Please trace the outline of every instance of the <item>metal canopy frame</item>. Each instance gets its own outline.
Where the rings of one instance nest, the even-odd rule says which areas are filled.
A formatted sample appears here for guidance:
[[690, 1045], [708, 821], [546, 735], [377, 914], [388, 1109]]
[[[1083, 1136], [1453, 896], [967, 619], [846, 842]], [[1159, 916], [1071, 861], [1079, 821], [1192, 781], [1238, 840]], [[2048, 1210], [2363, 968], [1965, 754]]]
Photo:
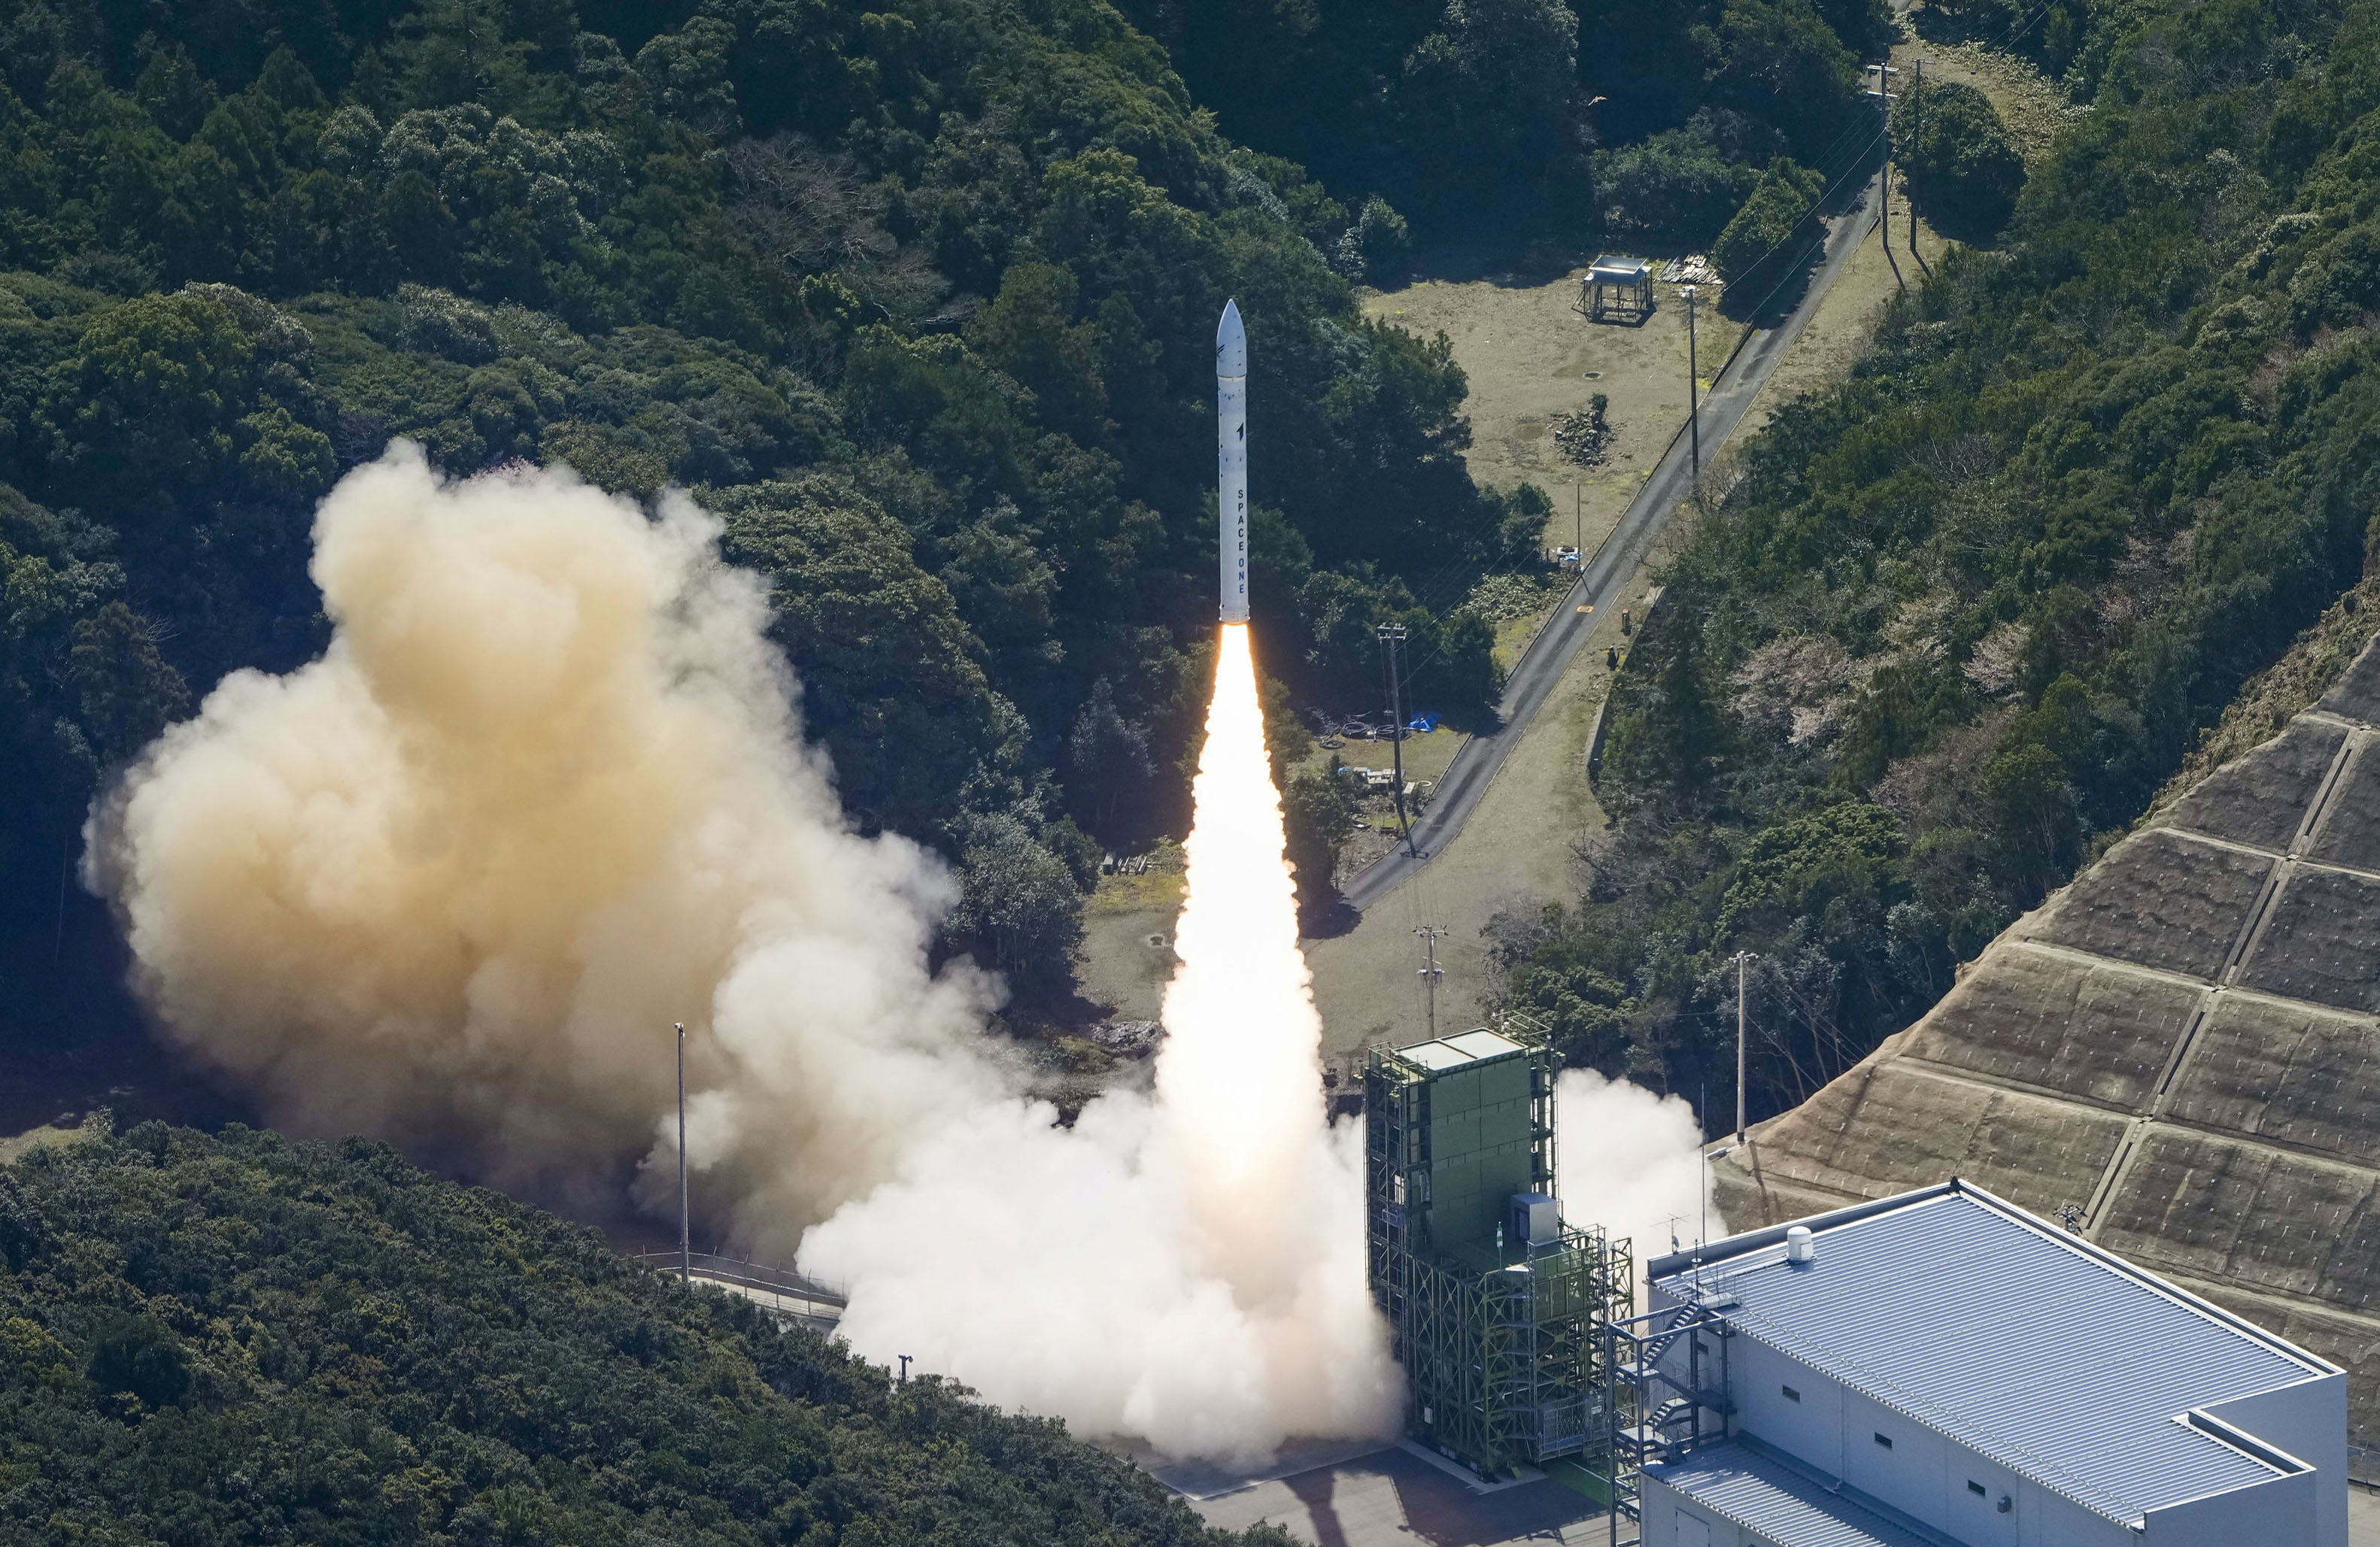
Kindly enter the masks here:
[[1580, 282], [1580, 308], [1593, 322], [1612, 320], [1634, 322], [1647, 319], [1656, 308], [1652, 267], [1648, 260], [1599, 254]]

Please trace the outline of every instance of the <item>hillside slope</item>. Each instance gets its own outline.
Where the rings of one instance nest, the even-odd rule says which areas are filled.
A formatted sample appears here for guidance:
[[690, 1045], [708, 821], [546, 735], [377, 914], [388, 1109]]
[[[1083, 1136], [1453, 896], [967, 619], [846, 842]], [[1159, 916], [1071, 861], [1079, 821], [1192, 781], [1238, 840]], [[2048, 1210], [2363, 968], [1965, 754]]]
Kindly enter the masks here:
[[1930, 1013], [1714, 1166], [1728, 1220], [1744, 1228], [1961, 1174], [2053, 1218], [2067, 1210], [2075, 1228], [2349, 1367], [2351, 1423], [2364, 1444], [2380, 1428], [2380, 1147], [2367, 1118], [2380, 1091], [2380, 964], [2370, 949], [2380, 916], [2380, 647], [2369, 645], [2329, 691], [2271, 740], [2220, 767], [1994, 942]]
[[2061, 83], [2081, 106], [2030, 178], [2010, 235], [1996, 250], [1962, 249], [1885, 316], [1875, 348], [1848, 381], [1784, 407], [1754, 442], [1669, 575], [1661, 610], [1614, 683], [1600, 794], [1624, 815], [1584, 904], [1503, 928], [1507, 1001], [1557, 1025], [1572, 1058], [1733, 1106], [1734, 957], [1752, 952], [1754, 1117], [1800, 1102], [1938, 1000], [1964, 961], [2131, 828], [2237, 693], [2365, 572], [2380, 496], [2380, 7], [2226, 5], [2100, 6]]
[[1147, 1474], [1040, 1420], [1006, 1416], [929, 1376], [901, 1386], [809, 1332], [782, 1330], [751, 1302], [673, 1281], [618, 1259], [594, 1232], [488, 1193], [440, 1181], [370, 1143], [306, 1147], [235, 1126], [217, 1137], [149, 1122], [118, 1137], [42, 1149], [0, 1172], [0, 1534], [10, 1540], [140, 1543], [681, 1543], [880, 1547], [899, 1543], [1217, 1545], [1242, 1539], [1210, 1531]]

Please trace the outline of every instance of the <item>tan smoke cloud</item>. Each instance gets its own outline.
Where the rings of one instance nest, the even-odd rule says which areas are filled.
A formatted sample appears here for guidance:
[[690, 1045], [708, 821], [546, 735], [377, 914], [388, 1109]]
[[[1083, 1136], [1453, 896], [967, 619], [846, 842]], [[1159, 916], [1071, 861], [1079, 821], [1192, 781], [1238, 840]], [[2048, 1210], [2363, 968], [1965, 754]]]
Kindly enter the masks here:
[[712, 1198], [789, 1232], [887, 1174], [905, 1132], [999, 1090], [997, 1072], [974, 1051], [990, 985], [967, 973], [930, 973], [927, 941], [953, 892], [944, 870], [905, 840], [856, 838], [843, 821], [821, 755], [799, 742], [789, 675], [765, 640], [761, 588], [715, 558], [713, 522], [679, 496], [655, 520], [561, 472], [516, 471], [446, 485], [405, 444], [341, 482], [319, 512], [313, 574], [336, 632], [324, 658], [284, 678], [237, 672], [153, 748], [93, 819], [92, 880], [120, 905], [144, 994], [168, 1030], [261, 1093], [275, 1123], [305, 1133], [372, 1132], [466, 1160], [499, 1184], [593, 1208], [617, 1196], [616, 1158], [646, 1153], [674, 1099], [670, 1023], [693, 1022], [688, 1085], [699, 1094], [688, 1148]]

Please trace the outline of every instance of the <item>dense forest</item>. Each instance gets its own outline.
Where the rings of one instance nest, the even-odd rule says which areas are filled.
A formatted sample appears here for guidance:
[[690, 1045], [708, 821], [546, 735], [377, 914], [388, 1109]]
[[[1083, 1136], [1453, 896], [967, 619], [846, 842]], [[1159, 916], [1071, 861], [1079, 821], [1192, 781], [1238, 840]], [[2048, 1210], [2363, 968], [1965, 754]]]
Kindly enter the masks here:
[[1339, 255], [1342, 269], [1360, 275], [1394, 260], [1410, 216], [1422, 238], [1481, 235], [1506, 245], [1533, 236], [1564, 246], [1606, 236], [1699, 248], [1718, 235], [1773, 162], [1825, 160], [1857, 112], [1861, 61], [1877, 57], [1895, 37], [1884, 0], [1716, 0], [1658, 7], [1545, 0], [1122, 0], [1123, 10], [1171, 48], [1191, 89], [1234, 137], [1299, 162], [1346, 198], [1360, 218]]
[[1580, 904], [1496, 925], [1506, 1000], [1554, 1021], [1571, 1058], [1730, 1106], [1736, 955], [1750, 950], [1755, 1117], [1791, 1105], [1932, 1004], [1990, 938], [2128, 828], [2251, 674], [2273, 661], [2370, 563], [2380, 487], [2380, 7], [2228, 0], [2207, 6], [2111, 8], [2040, 54], [2083, 105], [2029, 177], [1998, 248], [1959, 250], [1886, 313], [1873, 351], [1846, 381], [1786, 406], [1703, 497], [1699, 527], [1613, 692], [1602, 791], [1619, 824]]
[[783, 1328], [752, 1302], [625, 1263], [594, 1232], [481, 1190], [434, 1179], [378, 1145], [302, 1146], [234, 1125], [214, 1137], [155, 1123], [33, 1151], [0, 1176], [0, 1532], [10, 1539], [136, 1544], [625, 1542], [881, 1547], [912, 1542], [1165, 1544], [1288, 1541], [1264, 1528], [1243, 1539], [1210, 1531], [1147, 1472], [1070, 1437], [1055, 1421], [1004, 1415], [930, 1374], [901, 1384], [812, 1332]]
[[1374, 693], [1373, 624], [1393, 616], [1414, 631], [1416, 703], [1475, 716], [1494, 695], [1490, 627], [1463, 602], [1483, 573], [1538, 554], [1543, 501], [1474, 489], [1463, 465], [1464, 382], [1443, 344], [1364, 321], [1326, 255], [1359, 221], [1290, 163], [1232, 145], [1194, 105], [1161, 50], [1097, 0], [1025, 6], [944, 0], [884, 10], [779, 0], [650, 6], [528, 0], [234, 0], [159, 8], [97, 0], [0, 0], [0, 763], [11, 771], [0, 824], [0, 1016], [55, 1034], [75, 829], [109, 773], [232, 669], [288, 670], [327, 637], [306, 567], [312, 504], [345, 470], [406, 435], [457, 476], [528, 457], [637, 496], [681, 483], [726, 521], [725, 550], [775, 582], [778, 636], [804, 681], [807, 729], [832, 751], [853, 818], [936, 845], [966, 874], [958, 942], [1062, 976], [1080, 892], [1101, 851], [1177, 820], [1198, 648], [1212, 617], [1212, 327], [1227, 296], [1249, 316], [1263, 428], [1255, 554], [1268, 669], [1310, 700]]

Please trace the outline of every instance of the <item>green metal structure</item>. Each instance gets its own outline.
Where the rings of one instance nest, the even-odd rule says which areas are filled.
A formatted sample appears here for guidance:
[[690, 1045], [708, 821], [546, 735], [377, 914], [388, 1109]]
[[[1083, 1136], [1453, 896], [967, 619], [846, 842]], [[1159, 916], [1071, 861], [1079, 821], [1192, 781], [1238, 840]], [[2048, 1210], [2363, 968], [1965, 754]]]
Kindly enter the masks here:
[[1566, 1458], [1609, 1477], [1604, 1327], [1632, 1311], [1629, 1243], [1561, 1223], [1554, 1196], [1553, 1058], [1541, 1033], [1509, 1025], [1369, 1053], [1366, 1088], [1368, 1256], [1371, 1294], [1391, 1326], [1394, 1354], [1408, 1373], [1407, 1428], [1414, 1437], [1490, 1478]]

